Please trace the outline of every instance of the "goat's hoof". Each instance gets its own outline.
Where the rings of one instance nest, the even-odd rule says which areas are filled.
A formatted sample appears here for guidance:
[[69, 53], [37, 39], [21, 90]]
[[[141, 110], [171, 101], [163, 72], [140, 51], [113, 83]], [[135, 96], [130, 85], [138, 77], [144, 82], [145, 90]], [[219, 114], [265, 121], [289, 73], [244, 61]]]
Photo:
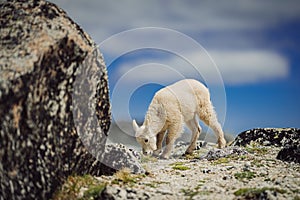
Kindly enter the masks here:
[[160, 158], [161, 159], [165, 159], [163, 160], [169, 159], [169, 156], [165, 155], [161, 155]]
[[158, 157], [160, 155], [161, 151], [162, 150], [158, 150], [154, 151], [152, 155], [156, 157]]
[[191, 155], [194, 153], [192, 152], [187, 152], [187, 151], [181, 156], [186, 156]]
[[221, 149], [225, 148], [226, 146], [226, 142], [224, 143], [218, 144], [218, 148]]

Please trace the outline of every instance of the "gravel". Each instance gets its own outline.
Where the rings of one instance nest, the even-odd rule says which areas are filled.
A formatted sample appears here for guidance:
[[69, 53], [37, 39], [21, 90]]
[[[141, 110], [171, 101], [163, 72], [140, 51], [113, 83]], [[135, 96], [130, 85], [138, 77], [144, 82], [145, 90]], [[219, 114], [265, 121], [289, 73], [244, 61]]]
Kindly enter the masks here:
[[[116, 178], [113, 176], [102, 176], [97, 178], [108, 183], [106, 193], [114, 188], [110, 195], [114, 199], [218, 199], [244, 199], [248, 198], [267, 199], [288, 199], [299, 198], [300, 186], [300, 164], [291, 162], [290, 163], [277, 160], [276, 156], [280, 148], [272, 146], [264, 147], [264, 151], [254, 151], [259, 147], [228, 147], [223, 150], [216, 149], [213, 144], [207, 144], [195, 152], [193, 156], [187, 157], [180, 157], [176, 156], [167, 160], [155, 159], [149, 159], [142, 164], [148, 172], [134, 183], [135, 184], [122, 182], [116, 183], [111, 182]], [[173, 168], [174, 165], [186, 166], [180, 170], [181, 167]], [[178, 145], [174, 151], [178, 149]], [[250, 154], [245, 150], [249, 150]]]

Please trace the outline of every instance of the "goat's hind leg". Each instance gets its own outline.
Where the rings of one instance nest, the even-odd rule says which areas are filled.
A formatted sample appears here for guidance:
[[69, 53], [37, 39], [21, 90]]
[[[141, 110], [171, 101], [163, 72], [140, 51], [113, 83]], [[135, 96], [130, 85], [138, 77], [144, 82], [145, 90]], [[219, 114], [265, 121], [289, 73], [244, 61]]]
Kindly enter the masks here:
[[190, 144], [185, 153], [186, 154], [192, 154], [193, 152], [196, 148], [197, 141], [199, 136], [201, 133], [201, 128], [197, 121], [196, 116], [194, 118], [186, 123], [187, 127], [192, 131], [192, 135], [191, 139]]
[[214, 132], [217, 138], [218, 147], [220, 148], [224, 148], [226, 145], [226, 141], [224, 137], [224, 134], [221, 127], [220, 123], [218, 122], [216, 114], [210, 101], [207, 105], [206, 110], [205, 108], [203, 114], [199, 113], [201, 114], [199, 116], [201, 120], [211, 128]]

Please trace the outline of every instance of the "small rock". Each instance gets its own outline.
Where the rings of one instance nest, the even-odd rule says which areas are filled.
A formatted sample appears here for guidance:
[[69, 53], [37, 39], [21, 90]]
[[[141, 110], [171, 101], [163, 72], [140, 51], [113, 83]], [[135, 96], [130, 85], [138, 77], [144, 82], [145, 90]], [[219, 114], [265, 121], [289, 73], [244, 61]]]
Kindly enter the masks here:
[[164, 195], [173, 195], [173, 193], [172, 192], [168, 190], [163, 190], [161, 189], [156, 191]]
[[215, 160], [223, 157], [227, 157], [231, 155], [243, 155], [247, 154], [247, 151], [241, 148], [237, 147], [226, 147], [228, 148], [220, 149], [214, 149], [210, 150], [207, 154], [201, 157], [203, 159], [211, 160]]
[[128, 188], [126, 189], [127, 193], [132, 193], [136, 194], [137, 192], [131, 188]]
[[205, 173], [210, 173], [212, 171], [209, 169], [203, 169], [202, 172]]
[[227, 170], [235, 169], [237, 167], [233, 166], [227, 166], [226, 169]]
[[293, 145], [288, 145], [284, 147], [284, 148], [280, 150], [276, 158], [283, 161], [291, 162], [300, 163], [300, 144], [291, 144]]
[[120, 170], [124, 168], [128, 168], [134, 173], [145, 173], [145, 171], [141, 165], [140, 161], [139, 163], [140, 156], [135, 150], [131, 149], [132, 150], [129, 149], [125, 146], [121, 144], [109, 144], [105, 146], [105, 151], [101, 158], [102, 163], [116, 170]]
[[114, 187], [111, 187], [107, 186], [102, 192], [100, 198], [101, 199], [114, 200], [118, 198], [116, 195], [118, 194], [118, 188]]
[[107, 186], [103, 191], [101, 194], [101, 199], [113, 199], [111, 200], [118, 199], [127, 199], [127, 193], [125, 189], [121, 188], [118, 186]]
[[251, 163], [250, 162], [247, 162], [244, 164], [243, 171], [250, 171]]

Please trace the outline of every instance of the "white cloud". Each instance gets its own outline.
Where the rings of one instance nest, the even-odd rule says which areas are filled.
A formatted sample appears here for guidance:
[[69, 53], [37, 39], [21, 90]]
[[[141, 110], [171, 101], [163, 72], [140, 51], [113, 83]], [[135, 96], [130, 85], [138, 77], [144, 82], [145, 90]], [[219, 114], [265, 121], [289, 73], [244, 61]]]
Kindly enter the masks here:
[[240, 84], [256, 82], [260, 82], [268, 80], [274, 80], [288, 77], [289, 73], [289, 64], [287, 59], [278, 53], [266, 50], [249, 50], [245, 51], [209, 51], [212, 57], [216, 63], [221, 73], [225, 83], [232, 84]]
[[91, 34], [96, 41], [99, 42], [114, 34], [125, 30], [139, 27], [152, 26], [170, 28], [186, 33], [191, 33], [216, 32], [221, 34], [225, 31], [235, 32], [242, 31], [264, 30], [290, 20], [295, 20], [300, 19], [300, 10], [299, 1], [295, 0], [277, 1], [270, 0], [266, 1], [257, 0], [251, 1], [238, 1], [234, 0], [226, 1], [179, 1], [161, 1], [157, 0], [147, 1], [134, 0], [126, 1], [121, 1], [89, 0], [90, 1], [74, 0], [70, 1], [66, 0], [50, 0], [64, 8], [73, 19], [84, 27], [87, 32]]
[[[287, 59], [275, 52], [265, 50], [233, 51], [222, 51], [213, 50], [208, 51], [211, 57], [216, 64], [218, 69], [225, 84], [229, 84], [233, 85], [238, 84], [245, 84], [261, 82], [268, 80], [274, 80], [288, 77], [289, 73], [289, 65]], [[215, 67], [214, 63], [207, 58], [200, 56], [196, 53], [191, 52], [187, 57], [194, 65], [194, 66], [177, 56], [173, 56], [157, 59], [151, 59], [147, 58], [137, 61], [129, 62], [119, 67], [118, 76], [123, 76], [125, 83], [135, 82], [141, 80], [145, 82], [152, 81], [156, 83], [168, 83], [185, 78], [193, 78], [200, 79], [202, 78], [209, 83], [214, 84], [220, 84], [219, 75]]]

